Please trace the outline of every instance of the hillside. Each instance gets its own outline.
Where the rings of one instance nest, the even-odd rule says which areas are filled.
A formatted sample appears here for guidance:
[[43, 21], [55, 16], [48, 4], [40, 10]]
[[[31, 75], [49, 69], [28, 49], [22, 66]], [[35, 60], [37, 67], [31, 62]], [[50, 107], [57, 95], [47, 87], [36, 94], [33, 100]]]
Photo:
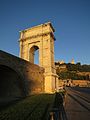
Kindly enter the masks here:
[[59, 75], [59, 79], [65, 79], [80, 80], [89, 80], [90, 78], [90, 65], [85, 65], [87, 64], [83, 65], [82, 65], [79, 63], [74, 64], [68, 63], [59, 64], [61, 63], [55, 63], [56, 69], [57, 74]]

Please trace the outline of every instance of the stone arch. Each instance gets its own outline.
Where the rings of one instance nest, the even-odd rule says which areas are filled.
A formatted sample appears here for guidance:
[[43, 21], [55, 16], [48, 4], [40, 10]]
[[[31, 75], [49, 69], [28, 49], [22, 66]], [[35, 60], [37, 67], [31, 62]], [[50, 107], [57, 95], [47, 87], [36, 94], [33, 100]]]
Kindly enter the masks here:
[[10, 99], [14, 98], [12, 99], [16, 98], [20, 97], [20, 98], [25, 96], [26, 92], [25, 94], [25, 88], [22, 78], [18, 72], [10, 67], [10, 66], [4, 64], [0, 64], [0, 98], [4, 99], [9, 98]]
[[34, 58], [35, 60], [35, 51], [39, 50], [39, 46], [38, 45], [34, 45], [30, 47], [29, 50], [29, 60], [31, 63], [35, 63]]
[[[49, 21], [48, 23], [40, 24], [42, 25], [35, 26], [31, 28], [29, 28], [20, 32], [20, 40], [19, 38], [20, 46], [20, 57], [26, 60], [32, 62], [30, 63], [34, 63], [34, 57], [33, 59], [34, 53], [34, 47], [32, 49], [32, 45], [33, 46], [38, 46], [39, 50], [39, 65], [45, 69], [45, 83], [44, 81], [45, 85], [44, 84], [45, 88], [45, 92], [53, 92], [57, 89], [56, 86], [56, 76], [57, 78], [56, 71], [54, 61], [54, 39], [55, 41], [54, 33], [54, 29], [51, 23]], [[29, 53], [29, 51], [31, 55], [30, 56], [32, 58], [29, 58]], [[30, 50], [31, 48], [31, 52]], [[37, 50], [37, 47], [36, 48]]]
[[14, 61], [11, 61], [9, 62], [5, 60], [0, 60], [0, 65], [2, 65], [8, 67], [16, 72], [21, 79], [23, 82], [24, 80], [24, 76], [23, 75], [16, 65]]

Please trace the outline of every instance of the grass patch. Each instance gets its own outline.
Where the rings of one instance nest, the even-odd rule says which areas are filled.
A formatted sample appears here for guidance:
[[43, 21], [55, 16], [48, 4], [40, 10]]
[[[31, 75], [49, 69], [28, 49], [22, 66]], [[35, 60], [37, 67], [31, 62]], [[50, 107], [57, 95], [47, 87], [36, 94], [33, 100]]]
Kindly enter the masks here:
[[55, 94], [38, 94], [40, 95], [35, 95], [28, 97], [21, 101], [20, 101], [14, 105], [13, 105], [9, 107], [4, 110], [0, 111], [0, 120], [41, 120], [43, 118], [45, 120], [48, 118], [49, 114], [49, 112], [53, 104], [55, 98]]

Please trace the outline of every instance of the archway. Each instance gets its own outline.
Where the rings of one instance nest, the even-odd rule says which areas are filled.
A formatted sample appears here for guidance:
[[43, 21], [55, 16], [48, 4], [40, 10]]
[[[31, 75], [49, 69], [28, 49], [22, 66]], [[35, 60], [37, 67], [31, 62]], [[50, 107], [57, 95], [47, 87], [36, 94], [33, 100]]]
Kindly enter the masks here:
[[30, 48], [29, 57], [29, 61], [32, 63], [40, 65], [39, 64], [39, 47], [35, 45]]
[[54, 29], [51, 23], [49, 21], [48, 23], [40, 24], [42, 25], [35, 26], [31, 28], [26, 29], [20, 32], [20, 40], [19, 38], [20, 46], [20, 57], [26, 60], [32, 62], [30, 63], [34, 63], [34, 55], [35, 51], [39, 49], [39, 65], [45, 69], [45, 74], [44, 72], [45, 80], [44, 84], [45, 88], [45, 92], [54, 92], [56, 88], [55, 82], [57, 81], [55, 79], [57, 78], [58, 81], [58, 78], [56, 74], [56, 71], [54, 61], [54, 39], [55, 41], [54, 33]]
[[24, 96], [25, 92], [24, 94], [24, 87], [22, 79], [20, 77], [17, 72], [12, 69], [11, 68], [4, 65], [0, 65], [0, 100], [3, 100], [8, 99], [6, 100], [11, 99], [15, 99], [13, 98], [17, 99], [16, 98]]

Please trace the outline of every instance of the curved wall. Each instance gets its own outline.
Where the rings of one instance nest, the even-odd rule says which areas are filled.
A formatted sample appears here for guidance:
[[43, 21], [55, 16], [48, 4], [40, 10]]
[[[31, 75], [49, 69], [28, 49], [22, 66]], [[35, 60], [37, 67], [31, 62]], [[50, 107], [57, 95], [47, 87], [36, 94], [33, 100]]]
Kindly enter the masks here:
[[0, 65], [0, 98], [5, 98], [7, 97], [12, 98], [21, 97], [24, 95], [24, 91], [23, 93], [24, 89], [23, 83], [20, 77], [17, 72], [12, 69], [9, 67], [2, 65]]

